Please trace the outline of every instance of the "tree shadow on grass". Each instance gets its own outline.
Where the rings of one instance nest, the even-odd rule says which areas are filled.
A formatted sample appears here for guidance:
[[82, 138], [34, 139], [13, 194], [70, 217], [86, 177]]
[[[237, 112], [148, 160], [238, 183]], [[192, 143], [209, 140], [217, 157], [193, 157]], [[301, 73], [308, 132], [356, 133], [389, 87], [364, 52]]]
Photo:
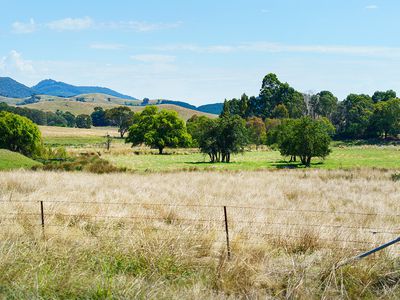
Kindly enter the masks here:
[[232, 162], [232, 161], [228, 163], [224, 162], [218, 162], [202, 161], [195, 162], [191, 161], [187, 161], [189, 162], [184, 162], [185, 164], [196, 165], [221, 165], [221, 164], [225, 165], [236, 164], [236, 162]]
[[[283, 160], [277, 160], [279, 161], [272, 162], [270, 165], [277, 168], [278, 169], [303, 169], [306, 167], [299, 162], [290, 162]], [[321, 165], [324, 163], [322, 162], [314, 162], [316, 163], [311, 163], [311, 167]]]

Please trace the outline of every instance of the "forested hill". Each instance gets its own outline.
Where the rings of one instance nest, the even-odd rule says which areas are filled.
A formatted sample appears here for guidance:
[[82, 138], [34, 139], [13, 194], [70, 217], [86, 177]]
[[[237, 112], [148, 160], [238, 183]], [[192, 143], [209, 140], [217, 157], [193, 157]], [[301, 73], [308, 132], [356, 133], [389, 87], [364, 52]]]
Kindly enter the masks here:
[[28, 87], [8, 77], [0, 77], [0, 96], [8, 97], [13, 98], [24, 98], [29, 97], [34, 94], [34, 93], [31, 88]]
[[120, 93], [115, 91], [108, 88], [92, 86], [76, 86], [68, 84], [63, 82], [59, 82], [51, 79], [47, 79], [40, 82], [36, 85], [31, 88], [36, 94], [40, 94], [56, 96], [67, 97], [71, 97], [83, 94], [101, 93], [120, 98], [132, 100], [137, 100], [136, 98], [126, 95]]

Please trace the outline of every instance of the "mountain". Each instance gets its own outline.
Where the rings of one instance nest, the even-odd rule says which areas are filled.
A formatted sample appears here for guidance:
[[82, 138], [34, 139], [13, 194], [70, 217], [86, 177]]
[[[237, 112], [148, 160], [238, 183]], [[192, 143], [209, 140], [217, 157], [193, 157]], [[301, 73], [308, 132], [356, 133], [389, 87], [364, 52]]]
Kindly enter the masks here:
[[203, 112], [214, 114], [215, 114], [219, 115], [222, 111], [223, 107], [223, 103], [215, 103], [213, 104], [208, 104], [197, 107], [197, 110]]
[[171, 100], [161, 100], [160, 104], [171, 104], [179, 106], [190, 109], [195, 110], [197, 110], [197, 107], [186, 102]]
[[136, 98], [126, 95], [117, 92], [108, 88], [92, 86], [76, 86], [72, 85], [62, 82], [58, 82], [51, 79], [47, 79], [40, 82], [36, 85], [31, 88], [37, 94], [42, 94], [55, 96], [66, 97], [71, 97], [76, 96], [82, 94], [94, 94], [98, 93], [101, 94], [105, 94], [116, 97], [126, 99], [133, 100], [137, 100]]
[[[42, 100], [40, 102], [47, 101], [53, 100], [60, 101], [63, 99], [49, 99], [53, 97], [71, 98], [72, 101], [84, 102], [103, 103], [134, 106], [140, 105], [141, 101], [133, 97], [119, 93], [108, 88], [92, 86], [76, 86], [62, 82], [58, 82], [52, 79], [48, 79], [41, 81], [36, 85], [30, 88], [8, 77], [0, 77], [0, 102], [6, 102], [10, 104], [29, 104], [25, 101], [21, 101], [21, 98], [27, 98], [33, 95], [46, 95], [48, 99], [45, 97], [41, 96]], [[218, 115], [222, 111], [223, 103], [208, 104], [197, 107], [186, 102], [171, 100], [160, 99], [158, 100], [152, 100], [149, 104], [158, 105], [172, 105], [195, 111]], [[17, 100], [13, 98], [18, 98]]]
[[29, 97], [35, 93], [28, 87], [8, 77], [0, 77], [0, 96], [8, 97], [13, 98], [22, 98]]

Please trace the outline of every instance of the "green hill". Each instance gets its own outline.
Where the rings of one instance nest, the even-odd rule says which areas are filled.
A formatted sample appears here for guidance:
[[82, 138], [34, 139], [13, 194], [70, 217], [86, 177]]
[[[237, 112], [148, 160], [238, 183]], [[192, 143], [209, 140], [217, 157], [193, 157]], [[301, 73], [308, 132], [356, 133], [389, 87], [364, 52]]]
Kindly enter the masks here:
[[0, 170], [6, 170], [24, 168], [30, 168], [36, 165], [40, 165], [40, 163], [33, 160], [21, 154], [4, 149], [0, 149]]
[[[69, 111], [75, 115], [82, 114], [91, 114], [94, 110], [95, 107], [102, 107], [105, 109], [109, 109], [117, 106], [124, 105], [128, 106], [133, 112], [141, 111], [146, 107], [140, 105], [141, 101], [128, 100], [103, 94], [83, 94], [70, 98], [66, 98], [44, 95], [39, 95], [40, 99], [38, 102], [19, 106], [46, 111], [56, 112], [57, 110], [64, 111]], [[173, 104], [157, 104], [157, 101], [150, 100], [150, 104], [156, 105], [160, 109], [165, 109], [177, 111], [180, 117], [186, 120], [195, 114], [200, 116], [203, 115], [213, 118], [218, 116], [216, 115], [203, 112]], [[6, 101], [13, 105], [12, 101]]]
[[30, 96], [35, 93], [28, 87], [8, 77], [0, 77], [0, 96], [16, 98], [21, 98], [30, 97]]

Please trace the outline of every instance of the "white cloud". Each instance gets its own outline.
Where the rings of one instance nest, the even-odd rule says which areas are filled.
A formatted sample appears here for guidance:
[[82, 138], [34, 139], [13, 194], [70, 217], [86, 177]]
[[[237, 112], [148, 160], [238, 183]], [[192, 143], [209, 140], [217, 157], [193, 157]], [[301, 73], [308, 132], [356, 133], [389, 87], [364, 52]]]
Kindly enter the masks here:
[[188, 44], [168, 45], [152, 48], [159, 51], [188, 51], [200, 53], [223, 53], [246, 52], [259, 52], [280, 53], [284, 53], [288, 52], [293, 53], [304, 53], [327, 54], [354, 55], [390, 57], [400, 57], [400, 48], [392, 47], [366, 46], [329, 45], [290, 45], [278, 43], [260, 42], [256, 42], [252, 43], [246, 43], [234, 45], [219, 45], [203, 46]]
[[94, 22], [90, 17], [86, 17], [82, 18], [68, 18], [57, 20], [51, 22], [46, 24], [47, 27], [52, 30], [61, 31], [74, 31], [88, 29], [93, 27], [95, 23]]
[[37, 27], [35, 22], [33, 18], [31, 18], [28, 23], [19, 22], [17, 21], [12, 24], [12, 30], [14, 33], [21, 34], [27, 34], [36, 31]]
[[28, 23], [19, 22], [15, 22], [11, 25], [14, 33], [30, 33], [36, 31], [38, 27], [45, 27], [51, 30], [58, 31], [75, 31], [92, 29], [103, 30], [121, 30], [139, 32], [147, 32], [171, 29], [181, 26], [182, 22], [164, 23], [160, 22], [156, 23], [141, 21], [122, 21], [100, 22], [95, 21], [91, 17], [87, 16], [82, 18], [72, 18], [70, 17], [49, 22], [45, 24], [36, 24], [32, 18]]
[[140, 21], [120, 21], [118, 22], [105, 22], [97, 24], [98, 28], [111, 29], [116, 29], [132, 31], [139, 32], [146, 32], [163, 30], [172, 29], [179, 27], [182, 23], [181, 22], [169, 23], [152, 23]]
[[116, 44], [98, 43], [93, 43], [95, 44], [91, 44], [89, 47], [93, 49], [106, 50], [117, 50], [121, 49], [125, 47], [125, 45], [121, 44]]
[[176, 59], [176, 57], [171, 55], [148, 54], [147, 54], [143, 54], [139, 55], [135, 55], [131, 56], [131, 59], [138, 61], [147, 63], [164, 64], [173, 63]]
[[23, 59], [22, 55], [18, 52], [15, 50], [11, 50], [9, 54], [5, 56], [0, 59], [0, 70], [6, 74], [11, 76], [16, 73], [34, 73], [35, 71], [31, 61]]
[[268, 13], [271, 11], [267, 9], [263, 9], [262, 8], [261, 13]]
[[373, 4], [366, 6], [365, 9], [376, 9], [379, 7], [376, 5]]

